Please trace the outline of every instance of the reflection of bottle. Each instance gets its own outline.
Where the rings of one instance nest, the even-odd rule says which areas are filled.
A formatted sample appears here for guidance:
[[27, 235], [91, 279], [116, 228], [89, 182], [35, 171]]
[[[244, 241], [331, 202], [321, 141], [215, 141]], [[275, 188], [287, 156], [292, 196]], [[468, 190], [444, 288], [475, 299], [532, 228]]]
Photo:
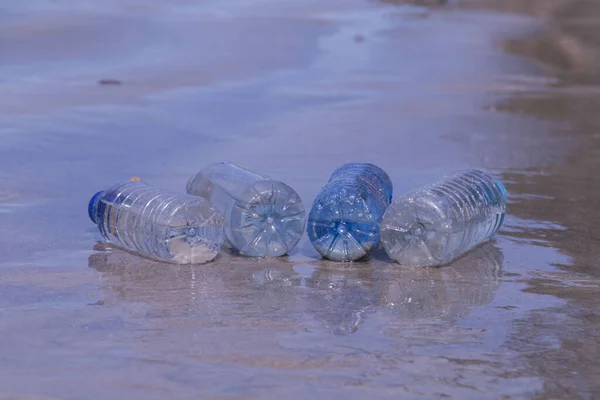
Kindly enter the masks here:
[[[129, 284], [129, 289], [133, 289], [139, 284], [144, 287], [142, 296], [155, 295], [159, 296], [162, 292], [182, 289], [188, 287], [196, 269], [190, 265], [168, 265], [154, 260], [137, 257], [131, 253], [104, 243], [98, 243], [94, 248], [95, 252], [88, 257], [88, 267], [102, 273], [104, 277], [118, 278], [119, 282]], [[135, 289], [131, 294], [135, 296]]]
[[376, 303], [376, 295], [373, 289], [373, 283], [370, 269], [367, 264], [359, 268], [348, 268], [340, 269], [304, 264], [291, 265], [281, 264], [271, 266], [252, 272], [253, 281], [257, 286], [262, 294], [261, 299], [268, 298], [266, 292], [282, 294], [281, 303], [274, 307], [282, 308], [282, 304], [303, 304], [303, 309], [293, 309], [295, 315], [287, 314], [285, 319], [304, 319], [305, 313], [314, 316], [316, 320], [321, 321], [328, 331], [337, 335], [345, 335], [355, 333], [364, 321], [366, 312]]
[[381, 226], [381, 240], [389, 257], [403, 265], [412, 266], [433, 266], [447, 264], [471, 249], [492, 237], [503, 223], [506, 204], [506, 191], [501, 182], [478, 170], [458, 171], [447, 176], [435, 184], [409, 193], [395, 200], [386, 211]]
[[379, 244], [380, 230], [380, 224], [384, 211], [390, 203], [392, 196], [392, 183], [387, 174], [380, 168], [372, 164], [364, 163], [350, 163], [342, 166], [334, 171], [327, 184], [319, 193], [313, 203], [308, 220], [308, 237], [315, 248], [323, 257], [336, 261], [356, 261], [366, 256]]
[[291, 290], [300, 285], [302, 279], [293, 269], [293, 265], [274, 261], [280, 259], [265, 259], [260, 262], [250, 261], [246, 258], [232, 257], [225, 254], [219, 261], [200, 266], [190, 265], [172, 265], [136, 256], [132, 253], [98, 242], [88, 260], [88, 266], [103, 274], [106, 289], [121, 301], [130, 302], [135, 305], [136, 310], [144, 304], [152, 315], [191, 316], [241, 323], [239, 316], [251, 318], [259, 314], [263, 319], [286, 320], [295, 317], [290, 310], [296, 300]]
[[181, 264], [198, 264], [208, 262], [215, 258], [223, 242], [223, 217], [207, 200], [183, 194], [175, 193], [149, 186], [141, 182], [126, 181], [113, 186], [94, 195], [89, 202], [88, 210], [90, 219], [94, 222], [105, 239], [119, 246], [157, 260]]
[[273, 287], [277, 286], [282, 287], [295, 287], [302, 286], [303, 282], [302, 277], [295, 272], [293, 268], [285, 268], [283, 265], [278, 267], [261, 269], [252, 273], [252, 277], [255, 283], [264, 287]]
[[480, 306], [488, 303], [494, 298], [494, 291], [500, 286], [503, 257], [502, 253], [491, 243], [486, 243], [461, 258], [451, 265], [442, 268], [430, 269], [415, 268], [405, 269], [392, 269], [386, 272], [384, 277], [379, 278], [379, 303], [390, 308], [404, 319], [419, 320], [435, 318], [454, 319], [467, 314], [472, 306]]
[[219, 318], [221, 312], [228, 312], [230, 306], [222, 303], [221, 299], [225, 291], [222, 280], [223, 266], [213, 263], [202, 265], [173, 265], [135, 256], [131, 253], [99, 242], [94, 248], [95, 252], [88, 257], [88, 266], [102, 274], [105, 289], [104, 302], [118, 302], [127, 307], [131, 307], [135, 314], [143, 313], [150, 319], [193, 317], [195, 322], [198, 316]]
[[189, 180], [186, 193], [207, 198], [225, 215], [225, 234], [232, 247], [244, 255], [255, 257], [275, 257], [284, 255], [296, 245], [302, 236], [305, 225], [305, 209], [298, 194], [286, 184], [255, 173], [231, 163], [216, 163], [207, 167]]
[[306, 279], [306, 286], [315, 290], [309, 297], [309, 311], [318, 319], [324, 321], [326, 327], [333, 333], [337, 335], [345, 335], [355, 333], [364, 321], [367, 311], [376, 304], [376, 295], [373, 289], [373, 278], [369, 264], [358, 268], [346, 268], [342, 269], [323, 267], [317, 267], [310, 278]]

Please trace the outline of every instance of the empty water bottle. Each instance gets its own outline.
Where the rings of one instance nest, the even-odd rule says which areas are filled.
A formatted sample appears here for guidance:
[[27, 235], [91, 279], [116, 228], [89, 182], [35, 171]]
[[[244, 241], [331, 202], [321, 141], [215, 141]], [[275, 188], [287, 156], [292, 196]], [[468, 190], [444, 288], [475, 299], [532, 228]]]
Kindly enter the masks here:
[[381, 226], [381, 235], [383, 246], [390, 257], [401, 264], [409, 266], [434, 266], [446, 264], [493, 236], [503, 223], [507, 198], [506, 190], [501, 182], [478, 170], [470, 170], [456, 172], [447, 176], [437, 183], [407, 194], [395, 200], [386, 211]]
[[107, 240], [117, 245], [153, 259], [180, 264], [198, 264], [207, 262], [215, 258], [224, 240], [223, 233], [224, 217], [207, 200], [193, 196], [174, 193], [146, 185], [145, 183], [128, 181], [117, 184], [104, 191], [97, 192], [91, 199], [88, 208], [89, 217], [97, 226], [102, 236]]
[[225, 216], [225, 235], [233, 249], [246, 256], [259, 257], [275, 257], [284, 255], [292, 249], [301, 238], [305, 225], [305, 208], [298, 194], [286, 184], [255, 173], [229, 162], [211, 164], [189, 180], [186, 193], [209, 199]]
[[313, 203], [308, 220], [308, 237], [315, 248], [323, 257], [336, 261], [352, 261], [360, 259], [369, 254], [379, 243], [380, 233], [380, 224], [383, 215], [392, 198], [392, 184], [390, 179], [384, 171], [375, 165], [366, 163], [348, 163], [335, 170], [328, 183], [320, 192]]

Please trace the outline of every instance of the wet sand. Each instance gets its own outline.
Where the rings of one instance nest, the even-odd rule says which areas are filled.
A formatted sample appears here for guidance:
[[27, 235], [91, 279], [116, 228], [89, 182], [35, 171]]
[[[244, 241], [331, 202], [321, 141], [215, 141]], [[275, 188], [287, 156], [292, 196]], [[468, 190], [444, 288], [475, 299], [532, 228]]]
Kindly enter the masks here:
[[510, 52], [530, 58], [544, 67], [545, 75], [555, 77], [556, 81], [549, 90], [527, 92], [500, 103], [498, 109], [506, 112], [554, 122], [555, 128], [544, 133], [543, 140], [561, 141], [566, 152], [564, 158], [521, 173], [506, 173], [505, 177], [513, 182], [511, 190], [531, 195], [523, 197], [511, 207], [511, 213], [526, 221], [547, 221], [546, 225], [532, 231], [522, 230], [513, 233], [515, 239], [531, 242], [543, 241], [566, 257], [566, 262], [554, 261], [556, 270], [541, 274], [529, 281], [527, 292], [561, 298], [566, 302], [565, 306], [553, 309], [551, 314], [538, 313], [536, 319], [523, 324], [522, 344], [541, 336], [539, 331], [556, 329], [557, 346], [528, 354], [530, 368], [545, 377], [544, 390], [535, 398], [597, 398], [600, 394], [600, 385], [596, 377], [600, 374], [598, 337], [599, 323], [597, 309], [600, 299], [598, 290], [600, 221], [598, 217], [598, 159], [600, 119], [597, 114], [599, 103], [598, 97], [600, 36], [600, 3], [575, 0], [550, 2], [530, 1], [526, 11], [512, 3], [513, 9], [542, 16], [547, 20], [538, 33], [521, 38], [513, 37], [505, 42], [505, 48]]
[[[10, 5], [0, 16], [0, 255], [0, 399], [128, 398], [331, 398], [590, 399], [600, 396], [598, 349], [598, 222], [597, 211], [598, 96], [594, 52], [595, 3], [582, 1], [453, 3], [422, 7], [406, 2], [290, 2], [284, 5], [267, 1], [198, 7], [187, 1], [120, 2], [38, 2]], [[397, 195], [463, 166], [485, 168], [506, 182], [511, 197], [506, 225], [496, 239], [445, 268], [412, 270], [390, 264], [380, 250], [367, 263], [339, 264], [320, 260], [306, 239], [286, 258], [256, 261], [221, 254], [213, 264], [181, 268], [152, 262], [101, 244], [84, 210], [90, 195], [117, 180], [137, 176], [157, 185], [181, 191], [188, 177], [208, 163], [228, 159], [292, 184], [308, 207], [334, 167], [346, 161], [374, 161], [390, 173]], [[101, 79], [118, 79], [121, 85], [98, 85]]]

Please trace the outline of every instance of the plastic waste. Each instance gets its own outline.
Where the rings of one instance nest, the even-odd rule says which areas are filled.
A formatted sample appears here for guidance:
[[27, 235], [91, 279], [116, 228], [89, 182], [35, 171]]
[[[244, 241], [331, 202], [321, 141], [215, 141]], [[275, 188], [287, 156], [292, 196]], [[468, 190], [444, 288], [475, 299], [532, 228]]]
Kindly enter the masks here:
[[193, 196], [175, 193], [149, 186], [142, 182], [127, 181], [115, 185], [106, 190], [96, 193], [91, 199], [88, 206], [89, 217], [97, 226], [101, 234], [107, 241], [150, 258], [162, 261], [179, 264], [199, 264], [214, 260], [224, 240], [223, 233], [224, 217], [207, 200]]
[[308, 217], [308, 236], [315, 249], [325, 258], [336, 261], [356, 261], [366, 256], [378, 245], [380, 238], [380, 224], [383, 215], [392, 198], [392, 184], [388, 175], [380, 168], [372, 164], [364, 163], [348, 163], [335, 170], [326, 185], [322, 189], [315, 199]]
[[432, 185], [409, 193], [395, 200], [385, 212], [381, 227], [381, 241], [388, 255], [400, 264], [410, 266], [436, 266], [448, 263], [490, 238], [498, 231], [504, 220], [507, 198], [506, 189], [502, 183], [479, 170], [457, 171], [445, 177], [440, 181]]
[[246, 256], [255, 257], [277, 257], [288, 253], [300, 240], [305, 228], [305, 208], [298, 194], [290, 187], [283, 183], [253, 172], [229, 162], [223, 162], [210, 165], [191, 178], [187, 185], [187, 193], [210, 200], [225, 216], [225, 235], [233, 249]]

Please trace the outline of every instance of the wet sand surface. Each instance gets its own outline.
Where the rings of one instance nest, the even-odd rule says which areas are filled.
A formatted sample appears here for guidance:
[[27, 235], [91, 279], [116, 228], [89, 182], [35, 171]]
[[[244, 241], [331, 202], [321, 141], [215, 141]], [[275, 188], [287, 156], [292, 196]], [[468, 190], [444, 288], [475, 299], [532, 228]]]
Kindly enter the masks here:
[[[596, 58], [600, 9], [591, 1], [471, 1], [422, 7], [410, 2], [314, 1], [280, 3], [261, 1], [198, 5], [190, 1], [57, 1], [41, 0], [3, 5], [0, 14], [0, 390], [0, 399], [148, 398], [330, 398], [591, 399], [600, 397], [598, 240], [600, 231], [598, 176], [600, 145], [599, 95]], [[152, 184], [182, 191], [188, 178], [209, 162], [233, 161], [291, 184], [308, 206], [335, 166], [348, 161], [374, 161], [389, 172], [397, 195], [461, 167], [483, 167], [506, 182], [510, 197], [508, 218], [497, 238], [442, 269], [410, 269], [391, 264], [380, 250], [366, 262], [343, 264], [321, 261], [306, 239], [287, 257], [262, 261], [238, 258], [223, 251], [215, 262], [201, 266], [172, 266], [150, 261], [100, 243], [85, 210], [91, 193], [134, 175]], [[101, 85], [100, 80], [117, 80], [119, 84]]]

